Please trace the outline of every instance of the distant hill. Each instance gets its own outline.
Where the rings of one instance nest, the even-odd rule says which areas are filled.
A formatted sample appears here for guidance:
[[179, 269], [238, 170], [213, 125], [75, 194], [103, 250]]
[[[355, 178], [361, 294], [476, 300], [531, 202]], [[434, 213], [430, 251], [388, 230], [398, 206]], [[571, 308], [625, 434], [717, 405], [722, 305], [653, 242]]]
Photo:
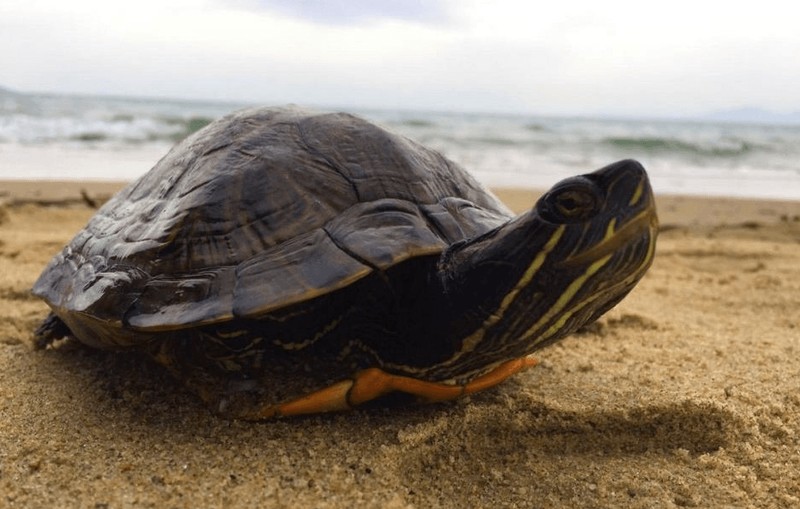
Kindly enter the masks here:
[[705, 118], [709, 120], [737, 123], [779, 124], [800, 124], [800, 111], [789, 113], [780, 113], [759, 108], [751, 107], [723, 110], [710, 113]]
[[0, 97], [16, 96], [20, 95], [22, 95], [17, 92], [8, 88], [1, 86], [0, 87]]

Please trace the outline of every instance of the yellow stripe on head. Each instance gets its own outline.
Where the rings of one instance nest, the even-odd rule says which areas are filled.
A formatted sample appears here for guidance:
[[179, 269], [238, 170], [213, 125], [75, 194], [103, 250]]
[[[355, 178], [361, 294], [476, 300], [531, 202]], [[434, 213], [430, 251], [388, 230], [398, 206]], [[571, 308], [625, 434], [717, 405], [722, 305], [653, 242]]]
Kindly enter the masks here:
[[613, 218], [609, 221], [603, 241], [607, 241], [608, 240], [613, 236], [616, 231], [616, 222], [617, 222], [616, 218]]
[[487, 318], [477, 330], [463, 340], [461, 349], [447, 362], [453, 362], [459, 358], [464, 354], [474, 350], [478, 344], [482, 341], [488, 329], [500, 321], [521, 290], [528, 285], [545, 262], [548, 255], [555, 247], [563, 235], [566, 228], [566, 225], [561, 225], [552, 235], [548, 241], [537, 254], [533, 261], [528, 267], [514, 287], [507, 293], [496, 310]]
[[639, 202], [643, 195], [645, 180], [641, 180], [638, 185], [631, 198], [628, 204], [630, 206], [634, 206]]
[[[522, 335], [521, 341], [529, 339], [539, 329], [546, 323], [559, 314], [575, 296], [588, 279], [600, 270], [612, 257], [611, 253], [591, 264], [584, 273], [573, 281], [565, 290], [549, 310], [531, 327]], [[569, 314], [565, 314], [548, 332], [549, 332], [556, 326], [563, 326], [562, 322], [566, 322]], [[547, 339], [543, 336], [539, 340]]]

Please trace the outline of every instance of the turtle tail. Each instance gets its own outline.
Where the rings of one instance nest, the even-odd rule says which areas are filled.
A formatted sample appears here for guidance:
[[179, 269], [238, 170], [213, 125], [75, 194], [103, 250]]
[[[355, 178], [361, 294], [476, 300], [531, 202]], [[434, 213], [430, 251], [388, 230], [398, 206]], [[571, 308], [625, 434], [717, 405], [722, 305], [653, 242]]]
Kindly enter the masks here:
[[52, 311], [48, 315], [34, 332], [34, 347], [37, 349], [44, 349], [55, 341], [72, 335], [71, 331], [65, 323], [57, 316]]

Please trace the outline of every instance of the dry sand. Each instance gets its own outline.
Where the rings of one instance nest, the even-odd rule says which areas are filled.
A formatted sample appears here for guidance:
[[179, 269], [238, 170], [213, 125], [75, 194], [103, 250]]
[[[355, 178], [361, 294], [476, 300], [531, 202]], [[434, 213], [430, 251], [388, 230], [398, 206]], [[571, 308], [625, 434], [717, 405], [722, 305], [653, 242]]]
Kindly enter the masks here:
[[[47, 309], [27, 291], [47, 261], [93, 214], [79, 194], [81, 185], [0, 183], [6, 204], [0, 210], [0, 507], [622, 507], [800, 507], [800, 203], [669, 197], [658, 197], [663, 227], [653, 268], [630, 296], [589, 330], [540, 352], [541, 365], [485, 393], [450, 404], [372, 410], [262, 423], [230, 422], [217, 418], [155, 366], [140, 358], [97, 352], [69, 343], [42, 352], [31, 349], [31, 333]], [[517, 210], [528, 207], [535, 194], [525, 191], [500, 191], [501, 197]], [[86, 186], [90, 199], [115, 187]]]

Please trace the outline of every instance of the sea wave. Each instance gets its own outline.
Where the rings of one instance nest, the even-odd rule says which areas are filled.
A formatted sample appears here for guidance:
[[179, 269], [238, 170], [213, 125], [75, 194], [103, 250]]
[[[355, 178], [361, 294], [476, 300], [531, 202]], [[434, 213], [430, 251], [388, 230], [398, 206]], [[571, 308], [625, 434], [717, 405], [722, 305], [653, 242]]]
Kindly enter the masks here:
[[[439, 151], [492, 184], [510, 184], [546, 187], [561, 178], [603, 166], [617, 159], [632, 158], [641, 160], [650, 171], [654, 181], [667, 189], [673, 187], [682, 192], [696, 183], [711, 182], [716, 190], [722, 180], [729, 180], [734, 191], [751, 189], [756, 184], [776, 188], [776, 196], [800, 196], [800, 126], [765, 126], [683, 121], [656, 121], [449, 113], [416, 111], [363, 110], [355, 113]], [[162, 153], [170, 146], [225, 114], [250, 105], [241, 104], [142, 99], [22, 94], [9, 94], [0, 90], [0, 170], [13, 177], [15, 147], [47, 150], [66, 148], [73, 155], [85, 149], [96, 152], [106, 150], [118, 157], [135, 152], [148, 155]], [[103, 178], [114, 178], [114, 170], [103, 167]], [[49, 172], [47, 178], [60, 178]], [[126, 173], [118, 178], [129, 178], [130, 173]]]
[[765, 145], [738, 139], [719, 139], [712, 142], [703, 143], [691, 142], [674, 138], [644, 137], [637, 137], [611, 137], [603, 139], [602, 142], [616, 149], [640, 151], [651, 153], [661, 153], [684, 154], [717, 157], [738, 157], [757, 150], [763, 150], [769, 147]]
[[207, 116], [197, 116], [179, 117], [175, 116], [149, 117], [137, 117], [127, 114], [104, 118], [83, 118], [66, 116], [52, 117], [43, 117], [21, 114], [0, 117], [0, 142], [28, 144], [77, 143], [93, 145], [104, 143], [121, 145], [154, 142], [162, 142], [175, 143], [212, 122], [214, 118]]
[[431, 128], [436, 127], [437, 124], [433, 121], [424, 119], [416, 118], [409, 118], [396, 122], [397, 124], [414, 128]]
[[208, 103], [182, 103], [174, 101], [70, 96], [7, 94], [0, 98], [0, 143], [15, 143], [27, 145], [56, 144], [103, 146], [110, 145], [119, 146], [149, 143], [174, 143], [203, 127], [215, 119], [235, 108], [231, 105]]

